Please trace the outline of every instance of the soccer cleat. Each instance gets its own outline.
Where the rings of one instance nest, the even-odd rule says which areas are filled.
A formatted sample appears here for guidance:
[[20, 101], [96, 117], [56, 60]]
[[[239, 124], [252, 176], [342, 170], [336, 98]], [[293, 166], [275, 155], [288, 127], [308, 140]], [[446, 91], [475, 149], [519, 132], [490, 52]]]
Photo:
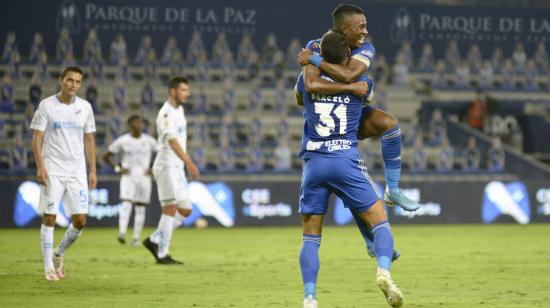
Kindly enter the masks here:
[[383, 292], [388, 303], [392, 307], [401, 307], [403, 304], [403, 295], [401, 291], [392, 279], [389, 273], [384, 273], [379, 270], [376, 278], [376, 282], [378, 286]]
[[57, 275], [55, 269], [52, 268], [46, 271], [45, 272], [45, 276], [46, 280], [51, 281], [59, 281], [60, 279]]
[[120, 244], [124, 244], [126, 243], [125, 236], [120, 234], [119, 234], [117, 238], [117, 239]]
[[[392, 256], [392, 262], [395, 262], [401, 255], [399, 251], [398, 250], [394, 250]], [[367, 247], [367, 252], [370, 257], [375, 258], [375, 252], [369, 247]]]
[[157, 264], [168, 265], [181, 265], [184, 263], [173, 259], [172, 258], [170, 255], [166, 255], [166, 256], [162, 258], [158, 258], [157, 260]]
[[312, 295], [309, 295], [308, 297], [304, 299], [303, 304], [303, 308], [317, 308], [318, 306], [316, 299], [314, 299]]
[[65, 277], [64, 270], [64, 256], [62, 255], [58, 255], [54, 253], [52, 258], [56, 274], [59, 279], [63, 279]]
[[140, 243], [140, 240], [138, 239], [133, 239], [132, 242], [131, 246], [134, 247], [138, 247]]
[[152, 242], [149, 237], [142, 242], [145, 247], [149, 250], [154, 257], [157, 262], [158, 262], [159, 258], [158, 257], [158, 244]]
[[392, 206], [397, 205], [407, 211], [417, 211], [420, 207], [418, 203], [410, 199], [404, 194], [402, 190], [398, 189], [394, 189], [390, 190], [386, 189], [384, 196], [384, 200], [387, 206]]

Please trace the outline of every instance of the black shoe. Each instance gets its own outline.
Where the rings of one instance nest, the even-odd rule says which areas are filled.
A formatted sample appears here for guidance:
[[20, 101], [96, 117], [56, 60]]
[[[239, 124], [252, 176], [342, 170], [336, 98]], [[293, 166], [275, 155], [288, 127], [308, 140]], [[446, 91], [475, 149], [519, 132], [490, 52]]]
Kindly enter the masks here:
[[157, 260], [157, 264], [170, 265], [181, 265], [185, 263], [172, 259], [173, 258], [169, 255], [166, 255], [166, 256], [162, 258], [158, 258]]
[[158, 255], [158, 244], [152, 242], [149, 237], [142, 242], [145, 247], [149, 250], [154, 257], [157, 262], [159, 261]]
[[118, 242], [121, 244], [126, 244], [126, 242], [125, 237], [124, 237], [120, 235], [117, 237]]

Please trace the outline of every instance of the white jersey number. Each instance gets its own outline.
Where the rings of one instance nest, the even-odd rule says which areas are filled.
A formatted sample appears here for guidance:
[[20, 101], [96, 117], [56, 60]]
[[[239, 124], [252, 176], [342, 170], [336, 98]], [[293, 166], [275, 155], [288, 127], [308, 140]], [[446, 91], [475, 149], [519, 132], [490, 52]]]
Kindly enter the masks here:
[[337, 105], [335, 109], [334, 106], [336, 104], [327, 103], [314, 103], [315, 113], [320, 115], [319, 120], [315, 127], [317, 134], [322, 137], [328, 137], [335, 131], [336, 125], [335, 119], [337, 119], [339, 123], [339, 134], [343, 136], [346, 132], [347, 126], [347, 106], [343, 104]]

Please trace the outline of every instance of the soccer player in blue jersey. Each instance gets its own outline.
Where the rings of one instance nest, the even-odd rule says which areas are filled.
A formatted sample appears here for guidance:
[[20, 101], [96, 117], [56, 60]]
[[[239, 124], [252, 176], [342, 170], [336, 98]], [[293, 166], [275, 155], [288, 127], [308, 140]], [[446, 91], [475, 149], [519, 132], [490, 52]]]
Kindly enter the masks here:
[[[383, 202], [378, 197], [375, 186], [361, 160], [357, 145], [357, 135], [360, 123], [364, 97], [350, 94], [358, 86], [362, 86], [366, 89], [372, 88], [372, 79], [366, 75], [360, 78], [358, 82], [347, 84], [335, 82], [329, 75], [323, 73], [321, 77], [327, 82], [334, 83], [340, 92], [335, 94], [315, 93], [315, 83], [308, 86], [304, 83], [306, 72], [300, 76], [296, 85], [296, 99], [298, 104], [303, 104], [305, 121], [300, 156], [305, 160], [300, 191], [300, 211], [302, 215], [303, 237], [303, 244], [299, 258], [304, 286], [304, 308], [317, 307], [316, 294], [316, 283], [320, 265], [318, 251], [320, 245], [323, 219], [327, 211], [329, 197], [332, 192], [344, 201], [345, 206], [353, 210], [369, 229], [374, 236], [373, 250], [376, 256], [378, 267], [376, 282], [384, 293], [387, 301], [393, 307], [400, 307], [403, 302], [403, 295], [391, 278], [390, 269], [393, 252], [393, 239]], [[344, 64], [349, 58], [350, 51], [344, 35], [337, 31], [331, 31], [324, 35], [320, 43], [321, 53], [327, 62]]]
[[[300, 63], [304, 65], [306, 86], [313, 82], [321, 83], [318, 87], [326, 94], [333, 94], [338, 93], [333, 84], [322, 80], [320, 76], [321, 71], [339, 81], [346, 83], [352, 82], [367, 72], [375, 56], [375, 50], [373, 45], [365, 40], [368, 33], [366, 26], [367, 22], [363, 10], [358, 6], [347, 4], [340, 4], [333, 12], [333, 29], [341, 31], [345, 35], [348, 45], [352, 51], [352, 58], [345, 64], [336, 64], [325, 61], [319, 54], [319, 40], [313, 40], [308, 43], [307, 48], [300, 53], [299, 57]], [[401, 134], [398, 120], [391, 115], [377, 108], [366, 106], [362, 111], [361, 123], [358, 135], [359, 139], [363, 139], [373, 136], [381, 137], [382, 155], [384, 160], [386, 184], [385, 200], [388, 205], [397, 204], [406, 210], [413, 211], [418, 209], [418, 204], [405, 196], [398, 186], [401, 167]]]
[[[344, 64], [335, 64], [325, 60], [319, 54], [320, 40], [313, 40], [308, 43], [306, 48], [300, 53], [299, 58], [304, 70], [304, 79], [306, 88], [315, 86], [316, 93], [335, 94], [340, 92], [335, 84], [322, 79], [320, 75], [321, 71], [341, 82], [350, 83], [366, 73], [374, 60], [375, 52], [374, 46], [365, 40], [368, 33], [366, 26], [366, 18], [361, 8], [355, 5], [343, 4], [335, 8], [333, 12], [333, 28], [344, 33], [348, 45], [352, 51], [351, 59]], [[398, 185], [401, 171], [401, 133], [398, 120], [391, 115], [379, 109], [370, 106], [366, 106], [362, 109], [362, 113], [358, 135], [359, 140], [374, 136], [378, 136], [381, 140], [382, 155], [384, 160], [386, 185], [384, 197], [386, 204], [390, 206], [396, 204], [409, 211], [417, 210], [420, 206], [408, 197], [400, 190]], [[366, 243], [369, 255], [374, 256], [372, 235], [354, 210], [351, 211]], [[393, 256], [394, 261], [401, 255], [396, 250]]]

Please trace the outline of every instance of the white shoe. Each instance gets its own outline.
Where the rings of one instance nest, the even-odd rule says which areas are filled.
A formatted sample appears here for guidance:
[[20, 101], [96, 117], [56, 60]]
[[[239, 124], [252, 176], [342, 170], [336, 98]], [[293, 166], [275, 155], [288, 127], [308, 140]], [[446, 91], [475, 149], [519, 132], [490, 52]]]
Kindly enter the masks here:
[[56, 274], [59, 279], [63, 279], [65, 277], [64, 268], [64, 257], [61, 255], [56, 255], [54, 252], [52, 260], [53, 258], [53, 260], [55, 271]]
[[314, 296], [310, 295], [308, 297], [304, 299], [303, 304], [303, 308], [318, 308], [318, 306], [317, 301], [312, 297]]
[[132, 242], [131, 246], [135, 248], [135, 247], [139, 247], [141, 245], [141, 241], [138, 239], [133, 239]]
[[60, 280], [56, 273], [55, 269], [51, 268], [51, 269], [45, 271], [45, 276], [46, 280], [51, 281], [58, 281]]
[[392, 279], [389, 273], [380, 272], [380, 269], [376, 278], [376, 282], [379, 287], [383, 292], [389, 305], [392, 307], [401, 307], [403, 304], [403, 295], [401, 291]]

